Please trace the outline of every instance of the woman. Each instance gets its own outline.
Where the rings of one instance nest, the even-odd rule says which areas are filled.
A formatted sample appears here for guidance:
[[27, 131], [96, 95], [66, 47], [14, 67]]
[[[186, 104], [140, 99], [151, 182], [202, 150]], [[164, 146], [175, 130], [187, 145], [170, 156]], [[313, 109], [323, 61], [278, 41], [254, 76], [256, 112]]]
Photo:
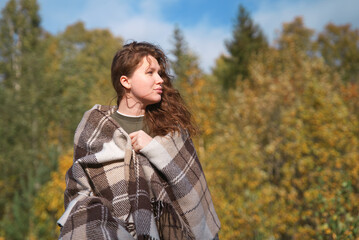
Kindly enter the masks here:
[[116, 53], [111, 68], [112, 83], [117, 94], [117, 106], [111, 107], [96, 105], [90, 110], [86, 112], [75, 133], [74, 163], [66, 175], [65, 205], [66, 211], [57, 223], [62, 226], [60, 238], [65, 239], [216, 239], [220, 224], [216, 214], [203, 172], [191, 140], [190, 135], [195, 133], [195, 128], [191, 120], [191, 116], [178, 92], [171, 86], [166, 56], [157, 46], [143, 42], [132, 42]]

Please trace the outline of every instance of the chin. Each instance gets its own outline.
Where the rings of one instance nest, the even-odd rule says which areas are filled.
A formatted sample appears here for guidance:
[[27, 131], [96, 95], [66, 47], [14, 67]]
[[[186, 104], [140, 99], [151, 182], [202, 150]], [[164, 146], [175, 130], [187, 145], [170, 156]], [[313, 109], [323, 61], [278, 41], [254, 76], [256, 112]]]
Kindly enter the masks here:
[[151, 105], [159, 103], [161, 100], [161, 98], [158, 99], [154, 100], [156, 99], [152, 99], [150, 102], [149, 100], [147, 105]]
[[160, 95], [158, 98], [153, 99], [153, 104], [160, 102], [162, 98], [161, 97]]

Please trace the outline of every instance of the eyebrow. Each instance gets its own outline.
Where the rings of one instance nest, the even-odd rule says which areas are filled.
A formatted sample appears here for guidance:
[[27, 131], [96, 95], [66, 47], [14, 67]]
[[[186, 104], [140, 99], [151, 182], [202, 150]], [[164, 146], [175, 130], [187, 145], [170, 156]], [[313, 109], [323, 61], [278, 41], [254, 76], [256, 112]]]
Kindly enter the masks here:
[[148, 71], [150, 70], [155, 71], [159, 71], [162, 69], [160, 67], [158, 68], [151, 66], [150, 66], [145, 70]]

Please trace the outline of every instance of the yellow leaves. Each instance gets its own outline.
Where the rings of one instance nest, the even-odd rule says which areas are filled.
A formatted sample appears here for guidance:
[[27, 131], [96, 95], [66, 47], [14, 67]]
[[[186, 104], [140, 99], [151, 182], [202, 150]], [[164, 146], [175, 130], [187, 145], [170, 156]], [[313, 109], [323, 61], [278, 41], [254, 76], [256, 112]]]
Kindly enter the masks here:
[[359, 98], [359, 85], [356, 83], [349, 83], [348, 85], [342, 86], [341, 87], [341, 93], [343, 94], [344, 98], [344, 100], [349, 101], [353, 101]]
[[315, 165], [315, 163], [311, 157], [304, 157], [299, 159], [298, 160], [298, 170], [301, 174], [305, 174], [306, 172], [310, 172], [314, 169]]
[[54, 233], [58, 233], [59, 229], [56, 225], [56, 221], [60, 218], [64, 210], [63, 195], [66, 187], [65, 178], [66, 171], [69, 169], [72, 164], [72, 151], [70, 151], [59, 158], [59, 164], [57, 172], [51, 172], [51, 180], [41, 188], [35, 201], [34, 208], [35, 216], [38, 222], [35, 227], [37, 231], [42, 231], [43, 226], [46, 226], [47, 230]]
[[[243, 79], [236, 90], [229, 91], [221, 112], [221, 121], [218, 125], [222, 131], [207, 148], [213, 165], [221, 169], [216, 180], [209, 180], [213, 184], [218, 184], [217, 192], [222, 192], [222, 201], [216, 204], [223, 225], [230, 225], [222, 229], [223, 239], [233, 239], [232, 231], [241, 231], [238, 239], [254, 239], [254, 232], [259, 232], [263, 239], [280, 238], [287, 235], [295, 239], [317, 239], [321, 236], [342, 239], [346, 230], [355, 223], [359, 223], [358, 217], [348, 218], [358, 212], [358, 196], [351, 184], [358, 189], [359, 175], [359, 160], [358, 127], [358, 121], [348, 109], [332, 82], [332, 78], [322, 61], [310, 61], [300, 54], [296, 55], [296, 64], [290, 59], [291, 55], [283, 52], [283, 56], [273, 54], [266, 59], [251, 65], [253, 77], [250, 82]], [[229, 211], [222, 209], [227, 205], [236, 206], [228, 209], [241, 213], [236, 218], [240, 224], [232, 225], [233, 219], [228, 217]], [[320, 227], [325, 225], [329, 226], [325, 229]], [[348, 182], [344, 187], [343, 182]]]
[[[355, 86], [336, 89], [333, 78], [322, 61], [310, 59], [302, 52], [297, 52], [295, 42], [306, 43], [299, 33], [311, 34], [310, 30], [303, 27], [300, 18], [293, 23], [285, 25], [285, 34], [281, 40], [286, 49], [279, 51], [273, 49], [258, 56], [250, 66], [252, 80], [239, 79], [236, 90], [230, 90], [224, 95], [218, 91], [218, 83], [209, 76], [204, 76], [196, 64], [190, 64], [181, 75], [184, 81], [179, 82], [180, 90], [191, 110], [201, 130], [201, 135], [194, 139], [203, 165], [216, 209], [222, 224], [220, 239], [321, 239], [336, 239], [354, 238], [353, 232], [359, 229], [357, 213], [359, 206], [359, 179], [358, 120], [342, 99], [343, 95], [348, 101], [357, 99]], [[40, 223], [53, 222], [63, 213], [62, 195], [65, 187], [64, 174], [73, 161], [70, 152], [59, 159], [59, 170], [51, 174], [51, 180], [41, 190], [34, 206], [35, 211]], [[102, 70], [90, 71], [92, 66], [98, 65], [94, 58], [86, 59], [81, 55], [89, 64], [81, 69], [83, 74], [67, 77], [67, 81], [85, 83], [78, 80], [79, 76], [84, 80], [90, 73], [94, 79], [89, 91], [91, 94], [90, 101], [100, 101], [102, 92], [107, 96], [112, 95], [106, 85], [106, 75]], [[54, 124], [50, 129], [50, 141], [56, 145], [62, 130]], [[90, 55], [97, 50], [93, 44], [89, 47], [86, 54]], [[220, 68], [226, 69], [224, 58], [219, 58]]]
[[[66, 187], [65, 176], [66, 172], [72, 164], [72, 152], [70, 152], [65, 155], [61, 156], [59, 160], [59, 167], [57, 172], [51, 173], [51, 179], [42, 189], [39, 194], [39, 198], [40, 200], [36, 202], [43, 208], [44, 208], [49, 212], [56, 212], [56, 217], [61, 217], [63, 210], [63, 194]], [[39, 211], [44, 213], [47, 211]]]
[[[317, 199], [318, 199], [318, 198], [320, 194], [320, 190], [318, 189], [310, 189], [307, 192], [306, 190], [304, 194], [304, 198], [305, 198], [307, 202], [311, 202]], [[312, 213], [311, 210], [306, 210], [309, 211]]]

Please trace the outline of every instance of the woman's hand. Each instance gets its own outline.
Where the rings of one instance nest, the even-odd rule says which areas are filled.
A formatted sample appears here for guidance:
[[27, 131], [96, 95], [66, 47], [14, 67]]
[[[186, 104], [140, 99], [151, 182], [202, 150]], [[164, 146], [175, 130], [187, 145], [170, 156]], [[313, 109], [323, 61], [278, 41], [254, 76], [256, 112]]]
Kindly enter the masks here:
[[132, 146], [135, 151], [138, 152], [151, 142], [152, 138], [153, 137], [151, 137], [143, 131], [141, 130], [134, 132], [130, 134], [129, 135], [131, 139]]

